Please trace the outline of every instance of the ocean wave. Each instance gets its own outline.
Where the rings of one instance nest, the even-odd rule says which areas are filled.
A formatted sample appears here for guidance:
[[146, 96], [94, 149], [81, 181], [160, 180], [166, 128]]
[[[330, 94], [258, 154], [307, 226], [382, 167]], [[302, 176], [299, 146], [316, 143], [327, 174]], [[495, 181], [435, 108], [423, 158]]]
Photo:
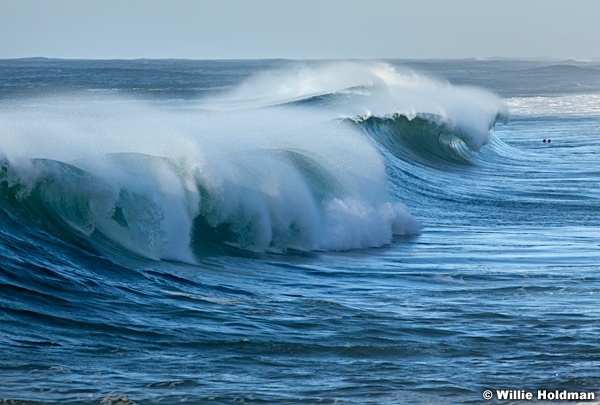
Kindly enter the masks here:
[[[43, 103], [38, 117], [28, 109], [23, 116], [15, 109], [11, 117], [12, 142], [4, 142], [5, 155], [0, 178], [3, 206], [22, 214], [33, 224], [63, 238], [116, 255], [121, 248], [144, 257], [192, 262], [215, 243], [223, 243], [249, 251], [282, 253], [288, 250], [343, 250], [380, 246], [390, 243], [394, 234], [417, 234], [421, 227], [400, 202], [393, 201], [387, 193], [387, 176], [381, 156], [360, 130], [344, 121], [318, 121], [310, 114], [282, 109], [274, 116], [272, 111], [237, 112], [233, 122], [230, 114], [208, 115], [177, 111], [156, 114], [154, 108], [135, 107], [136, 115], [109, 113], [115, 106], [95, 103], [92, 107], [70, 102], [59, 109], [54, 103], [48, 110]], [[145, 117], [163, 123], [152, 129], [142, 121], [138, 128], [134, 122]], [[42, 128], [39, 124], [42, 117], [53, 124]], [[108, 129], [101, 120], [111, 115]], [[171, 137], [164, 137], [161, 133], [167, 126]], [[92, 108], [85, 114], [77, 114], [83, 108]], [[129, 130], [143, 137], [131, 137]], [[26, 149], [29, 156], [16, 153]]]
[[[459, 87], [409, 71], [400, 71], [383, 63], [363, 64], [322, 64], [283, 71], [261, 73], [219, 98], [194, 103], [155, 105], [114, 95], [62, 94], [47, 98], [22, 99], [0, 111], [0, 149], [4, 155], [0, 182], [4, 208], [21, 213], [32, 223], [66, 239], [117, 255], [120, 248], [145, 257], [192, 262], [216, 244], [225, 244], [249, 251], [282, 253], [288, 250], [344, 250], [389, 245], [394, 235], [419, 234], [421, 226], [389, 192], [386, 164], [395, 164], [385, 160], [377, 146], [383, 146], [401, 158], [427, 162], [437, 160], [464, 163], [488, 141], [495, 121], [509, 115], [499, 98], [481, 89]], [[402, 184], [395, 184], [395, 196], [402, 198]]]

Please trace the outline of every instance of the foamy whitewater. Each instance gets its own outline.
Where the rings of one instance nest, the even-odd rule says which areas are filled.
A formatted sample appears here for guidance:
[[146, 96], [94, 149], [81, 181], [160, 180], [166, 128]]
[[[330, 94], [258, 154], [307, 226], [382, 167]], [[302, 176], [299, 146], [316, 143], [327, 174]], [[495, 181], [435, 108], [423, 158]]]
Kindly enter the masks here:
[[0, 61], [0, 306], [0, 399], [7, 403], [304, 403], [480, 403], [484, 390], [599, 392], [597, 347], [600, 237], [598, 166], [600, 63], [567, 61], [378, 61], [366, 62], [218, 61], [83, 61], [24, 59]]

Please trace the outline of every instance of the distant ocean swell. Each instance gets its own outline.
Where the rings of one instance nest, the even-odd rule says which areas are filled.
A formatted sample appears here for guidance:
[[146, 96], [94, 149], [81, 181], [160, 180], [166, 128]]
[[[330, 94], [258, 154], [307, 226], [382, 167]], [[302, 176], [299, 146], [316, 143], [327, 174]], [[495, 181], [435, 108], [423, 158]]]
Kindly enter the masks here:
[[[478, 89], [457, 87], [410, 72], [398, 72], [386, 64], [338, 64], [260, 74], [220, 98], [166, 110], [132, 99], [71, 94], [50, 99], [37, 99], [15, 104], [0, 113], [0, 129], [12, 137], [2, 145], [0, 189], [3, 213], [76, 244], [114, 256], [128, 251], [144, 257], [192, 262], [221, 244], [251, 251], [284, 253], [288, 250], [343, 250], [388, 245], [394, 235], [419, 234], [421, 226], [402, 204], [390, 195], [388, 169], [399, 160], [431, 164], [470, 164], [473, 154], [489, 141], [495, 122], [507, 119], [507, 110], [496, 96]], [[393, 184], [396, 194], [411, 193], [400, 184]], [[381, 156], [390, 152], [395, 158]]]

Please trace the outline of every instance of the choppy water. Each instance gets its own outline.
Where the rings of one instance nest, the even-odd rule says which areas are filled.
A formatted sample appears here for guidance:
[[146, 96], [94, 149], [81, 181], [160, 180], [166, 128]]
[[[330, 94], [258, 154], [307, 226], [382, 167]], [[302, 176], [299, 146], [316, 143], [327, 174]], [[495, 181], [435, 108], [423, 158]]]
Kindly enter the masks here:
[[600, 392], [600, 276], [600, 181], [600, 63], [568, 61], [473, 61], [301, 62], [279, 61], [106, 61], [0, 60], [0, 398], [5, 403], [333, 403], [356, 404], [409, 403], [482, 403], [482, 391], [502, 389]]

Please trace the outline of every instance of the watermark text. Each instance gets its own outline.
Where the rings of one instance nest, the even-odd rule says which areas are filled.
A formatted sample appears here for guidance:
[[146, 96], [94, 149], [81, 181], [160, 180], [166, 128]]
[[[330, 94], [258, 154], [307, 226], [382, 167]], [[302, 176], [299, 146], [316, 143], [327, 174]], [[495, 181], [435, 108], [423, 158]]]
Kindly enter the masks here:
[[590, 401], [595, 400], [596, 396], [595, 392], [587, 391], [552, 390], [540, 389], [535, 391], [519, 390], [493, 390], [487, 389], [483, 391], [482, 395], [485, 400], [491, 400], [495, 399], [500, 400], [515, 400], [530, 401], [534, 400], [553, 401], [571, 401], [575, 400], [582, 401]]

